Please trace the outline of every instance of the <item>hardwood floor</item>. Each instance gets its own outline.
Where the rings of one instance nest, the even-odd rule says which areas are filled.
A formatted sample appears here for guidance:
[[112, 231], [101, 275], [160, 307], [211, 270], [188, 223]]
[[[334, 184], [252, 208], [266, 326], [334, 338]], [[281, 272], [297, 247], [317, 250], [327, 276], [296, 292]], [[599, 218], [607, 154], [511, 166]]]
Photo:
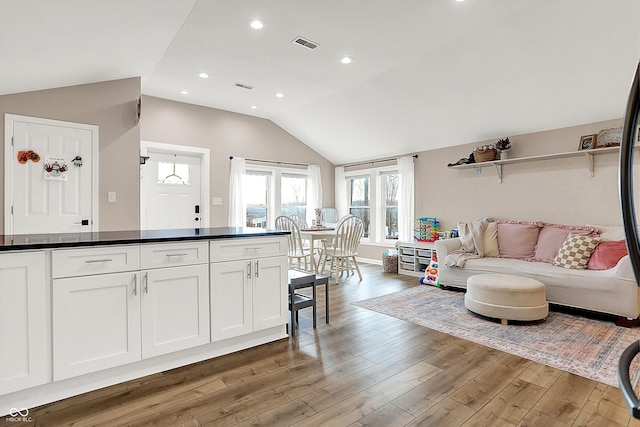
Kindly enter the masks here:
[[[353, 302], [419, 285], [417, 278], [383, 273], [380, 266], [364, 264], [362, 283], [354, 275], [330, 286], [331, 324], [324, 324], [324, 287], [319, 288], [318, 329], [311, 328], [310, 309], [300, 310], [300, 328], [294, 339], [284, 340], [110, 387], [33, 409], [29, 415], [38, 426], [223, 426], [403, 426], [640, 426], [640, 421], [631, 418], [618, 389], [419, 326], [354, 306]], [[0, 418], [0, 425], [18, 425]]]

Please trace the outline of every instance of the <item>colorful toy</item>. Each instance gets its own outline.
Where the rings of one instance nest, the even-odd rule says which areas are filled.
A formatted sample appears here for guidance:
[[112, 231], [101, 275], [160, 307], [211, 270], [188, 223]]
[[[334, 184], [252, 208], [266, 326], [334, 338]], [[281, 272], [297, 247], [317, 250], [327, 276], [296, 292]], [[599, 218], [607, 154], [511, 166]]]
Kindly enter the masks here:
[[436, 218], [423, 217], [415, 220], [414, 225], [414, 239], [419, 242], [433, 242], [438, 239], [439, 223]]
[[420, 284], [427, 284], [434, 285], [440, 288], [440, 284], [438, 280], [438, 264], [437, 255], [434, 251], [429, 264], [425, 270], [424, 276], [420, 278]]

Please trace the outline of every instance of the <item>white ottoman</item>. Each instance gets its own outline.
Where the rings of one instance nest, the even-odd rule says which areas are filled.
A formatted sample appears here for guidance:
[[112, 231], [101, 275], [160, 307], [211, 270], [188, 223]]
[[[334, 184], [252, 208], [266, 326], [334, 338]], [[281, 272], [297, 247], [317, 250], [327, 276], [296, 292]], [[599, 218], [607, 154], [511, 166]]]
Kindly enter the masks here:
[[467, 290], [465, 296], [465, 305], [467, 309], [475, 313], [488, 317], [501, 319], [502, 324], [507, 324], [509, 320], [532, 321], [546, 318], [548, 314], [548, 305], [544, 283], [534, 279], [520, 276], [503, 274], [482, 274], [472, 276], [467, 279]]

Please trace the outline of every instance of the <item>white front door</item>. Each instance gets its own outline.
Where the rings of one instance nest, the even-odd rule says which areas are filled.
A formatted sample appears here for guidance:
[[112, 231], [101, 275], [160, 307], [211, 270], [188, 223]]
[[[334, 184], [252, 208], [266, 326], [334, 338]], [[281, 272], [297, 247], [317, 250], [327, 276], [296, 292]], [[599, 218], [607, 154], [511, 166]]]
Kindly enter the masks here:
[[5, 234], [63, 233], [68, 232], [93, 231], [97, 229], [97, 203], [94, 199], [94, 160], [97, 155], [97, 127], [93, 126], [26, 117], [7, 115], [6, 124], [6, 133], [5, 164]]
[[145, 196], [142, 204], [143, 214], [142, 225], [144, 229], [171, 229], [200, 227], [202, 215], [201, 196], [201, 157], [182, 154], [157, 152], [148, 149], [147, 154], [148, 158], [142, 167], [141, 192]]

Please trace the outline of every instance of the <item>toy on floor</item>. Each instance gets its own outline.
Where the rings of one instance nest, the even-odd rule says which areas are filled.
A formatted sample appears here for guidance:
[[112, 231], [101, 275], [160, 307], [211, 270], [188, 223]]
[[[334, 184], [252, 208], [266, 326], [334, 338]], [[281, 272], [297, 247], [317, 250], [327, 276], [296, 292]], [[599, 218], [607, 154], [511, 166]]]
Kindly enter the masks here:
[[440, 284], [438, 280], [438, 264], [437, 255], [434, 251], [429, 264], [425, 270], [424, 276], [420, 278], [420, 284], [427, 284], [434, 285], [440, 288]]

